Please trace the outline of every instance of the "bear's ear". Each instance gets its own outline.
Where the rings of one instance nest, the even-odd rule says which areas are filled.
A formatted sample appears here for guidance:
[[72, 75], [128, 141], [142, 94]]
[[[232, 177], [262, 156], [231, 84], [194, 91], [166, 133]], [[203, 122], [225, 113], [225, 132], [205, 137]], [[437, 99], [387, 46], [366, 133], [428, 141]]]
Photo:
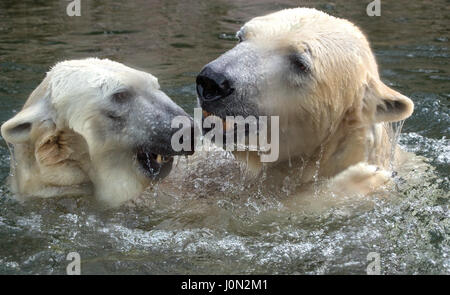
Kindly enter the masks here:
[[42, 122], [50, 119], [49, 103], [47, 99], [48, 93], [48, 87], [47, 78], [32, 92], [23, 109], [12, 118], [6, 122], [1, 127], [1, 135], [8, 143], [24, 143], [30, 140], [30, 135], [33, 125], [39, 124]]
[[364, 97], [364, 104], [365, 112], [368, 112], [375, 122], [394, 122], [404, 120], [413, 114], [414, 104], [409, 98], [390, 88], [377, 78], [370, 77], [368, 80]]

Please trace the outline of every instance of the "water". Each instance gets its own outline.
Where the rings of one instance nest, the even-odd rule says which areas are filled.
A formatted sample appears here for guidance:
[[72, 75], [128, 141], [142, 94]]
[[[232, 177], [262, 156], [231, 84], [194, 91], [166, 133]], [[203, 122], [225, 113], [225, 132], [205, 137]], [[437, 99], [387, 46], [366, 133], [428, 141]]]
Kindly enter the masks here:
[[[448, 2], [444, 0], [420, 3], [408, 1], [382, 2], [382, 16], [369, 18], [365, 13], [365, 1], [301, 1], [301, 5], [318, 8], [353, 21], [366, 32], [374, 49], [385, 82], [414, 100], [416, 107], [414, 115], [406, 121], [400, 139], [401, 146], [407, 150], [428, 158], [430, 166], [413, 159], [398, 178], [396, 190], [369, 200], [341, 200], [336, 205], [316, 210], [307, 210], [308, 205], [291, 211], [282, 204], [292, 185], [288, 178], [283, 191], [270, 193], [260, 190], [250, 190], [246, 181], [247, 177], [226, 153], [216, 157], [211, 152], [205, 166], [198, 166], [194, 160], [180, 159], [175, 171], [187, 166], [189, 170], [172, 177], [188, 177], [185, 191], [165, 191], [157, 187], [148, 192], [144, 204], [101, 212], [90, 199], [61, 198], [20, 203], [12, 199], [4, 182], [9, 170], [9, 153], [5, 142], [0, 145], [0, 273], [29, 273], [54, 274], [65, 273], [66, 255], [73, 251], [79, 252], [82, 260], [82, 273], [147, 273], [151, 274], [272, 273], [288, 274], [307, 273], [365, 273], [368, 252], [380, 252], [382, 273], [450, 273], [449, 244], [449, 143], [450, 127], [449, 98], [450, 63]], [[148, 71], [157, 76], [164, 91], [192, 115], [195, 104], [195, 77], [203, 65], [235, 45], [234, 34], [244, 22], [255, 16], [283, 8], [299, 6], [299, 1], [170, 1], [82, 1], [82, 17], [69, 18], [65, 14], [66, 1], [1, 0], [0, 5], [0, 122], [5, 121], [17, 112], [51, 65], [60, 60], [92, 56], [105, 57]], [[218, 172], [214, 167], [219, 165], [230, 167]], [[202, 173], [212, 173], [210, 178], [200, 177]]]

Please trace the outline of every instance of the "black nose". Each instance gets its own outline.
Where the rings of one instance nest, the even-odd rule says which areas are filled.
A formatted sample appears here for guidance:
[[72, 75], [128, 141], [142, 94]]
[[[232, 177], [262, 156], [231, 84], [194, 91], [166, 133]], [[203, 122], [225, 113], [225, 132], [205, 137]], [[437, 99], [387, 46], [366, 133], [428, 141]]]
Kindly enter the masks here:
[[209, 102], [224, 98], [230, 95], [234, 90], [230, 85], [229, 81], [224, 74], [217, 72], [213, 70], [207, 65], [200, 73], [196, 78], [197, 88], [197, 92], [198, 96], [202, 101]]

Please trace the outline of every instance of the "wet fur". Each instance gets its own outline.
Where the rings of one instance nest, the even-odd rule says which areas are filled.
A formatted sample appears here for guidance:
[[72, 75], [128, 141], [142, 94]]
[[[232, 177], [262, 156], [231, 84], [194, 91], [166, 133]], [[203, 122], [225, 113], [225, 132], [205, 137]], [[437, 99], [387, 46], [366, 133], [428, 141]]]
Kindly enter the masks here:
[[[244, 25], [238, 33], [241, 43], [207, 65], [231, 78], [234, 93], [222, 101], [221, 106], [216, 108], [212, 103], [203, 105], [207, 112], [225, 116], [229, 112], [240, 115], [239, 110], [248, 110], [250, 106], [258, 105], [258, 110], [250, 115], [280, 115], [280, 156], [277, 162], [263, 164], [256, 152], [233, 152], [237, 159], [247, 164], [253, 174], [260, 175], [263, 168], [270, 174], [279, 176], [279, 182], [290, 172], [292, 163], [299, 163], [304, 167], [298, 181], [306, 185], [319, 179], [327, 179], [334, 184], [329, 187], [338, 192], [367, 193], [389, 181], [391, 160], [396, 158], [397, 149], [390, 123], [404, 120], [412, 114], [414, 105], [410, 99], [385, 85], [380, 79], [377, 64], [366, 37], [355, 25], [346, 20], [337, 18], [315, 9], [298, 8], [284, 10], [252, 19]], [[294, 54], [301, 56], [306, 66], [306, 71], [299, 74], [292, 68], [296, 66], [288, 59]]]

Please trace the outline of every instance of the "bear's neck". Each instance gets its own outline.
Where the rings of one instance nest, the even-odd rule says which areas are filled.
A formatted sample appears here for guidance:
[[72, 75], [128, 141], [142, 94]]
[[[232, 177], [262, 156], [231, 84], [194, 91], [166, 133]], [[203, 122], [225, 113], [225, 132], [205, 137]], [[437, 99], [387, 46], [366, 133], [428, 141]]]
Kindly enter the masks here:
[[348, 128], [343, 126], [337, 129], [331, 136], [315, 149], [311, 155], [292, 155], [289, 160], [273, 163], [262, 163], [257, 152], [234, 152], [236, 159], [246, 163], [249, 170], [255, 175], [264, 173], [274, 179], [284, 179], [286, 176], [293, 175], [303, 183], [307, 183], [322, 178], [330, 178], [341, 172], [347, 168], [360, 162], [364, 162], [382, 167], [387, 167], [391, 159], [391, 147], [389, 137], [382, 122], [368, 126], [363, 126]]

